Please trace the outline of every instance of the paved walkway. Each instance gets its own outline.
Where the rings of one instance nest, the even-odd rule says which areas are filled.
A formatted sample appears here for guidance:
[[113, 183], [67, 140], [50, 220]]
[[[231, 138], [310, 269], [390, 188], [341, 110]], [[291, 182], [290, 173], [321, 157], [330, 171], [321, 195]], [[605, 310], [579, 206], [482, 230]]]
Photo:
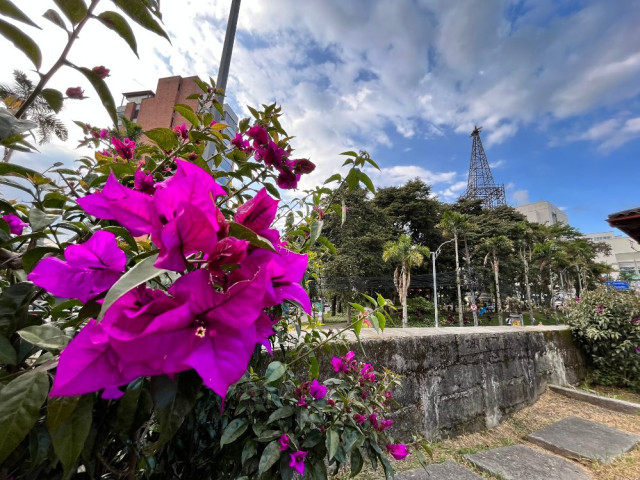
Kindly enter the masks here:
[[[553, 453], [547, 453], [522, 445], [516, 445], [496, 448], [473, 454], [464, 455], [465, 459], [475, 466], [478, 470], [506, 480], [588, 480], [592, 478], [579, 464], [562, 458], [558, 455], [574, 460], [588, 460], [608, 463], [634, 448], [640, 440], [640, 436], [627, 433], [611, 427], [577, 417], [568, 417], [530, 435], [527, 440]], [[425, 469], [418, 469], [400, 473], [395, 477], [400, 480], [476, 480], [482, 478], [470, 470], [452, 461], [430, 465]]]

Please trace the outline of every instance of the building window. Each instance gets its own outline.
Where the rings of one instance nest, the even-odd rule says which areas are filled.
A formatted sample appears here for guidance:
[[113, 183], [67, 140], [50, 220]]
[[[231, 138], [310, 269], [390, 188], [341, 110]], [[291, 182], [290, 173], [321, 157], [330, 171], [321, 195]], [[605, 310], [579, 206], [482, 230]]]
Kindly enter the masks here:
[[137, 103], [134, 105], [134, 109], [132, 114], [131, 121], [136, 121], [138, 117], [140, 109], [140, 105], [141, 104]]

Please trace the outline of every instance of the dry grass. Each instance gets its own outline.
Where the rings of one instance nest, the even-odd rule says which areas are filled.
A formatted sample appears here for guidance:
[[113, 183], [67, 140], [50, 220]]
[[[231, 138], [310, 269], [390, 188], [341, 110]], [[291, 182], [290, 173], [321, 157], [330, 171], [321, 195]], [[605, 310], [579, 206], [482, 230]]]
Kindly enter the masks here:
[[[462, 455], [492, 448], [516, 444], [522, 444], [541, 451], [548, 452], [526, 441], [527, 435], [569, 416], [575, 416], [607, 425], [631, 433], [640, 434], [640, 416], [618, 413], [547, 391], [535, 404], [516, 413], [499, 426], [486, 431], [464, 435], [437, 443], [433, 445], [433, 462], [437, 463], [447, 460], [454, 460], [473, 470], [472, 465], [465, 461]], [[586, 461], [576, 462], [596, 480], [640, 480], [640, 448], [636, 448], [608, 465]], [[420, 467], [416, 459], [411, 456], [403, 462], [393, 462], [397, 471], [408, 470]], [[378, 472], [364, 471], [356, 478], [362, 480], [380, 479], [384, 476], [379, 467]], [[484, 478], [493, 479], [497, 478], [483, 474]]]

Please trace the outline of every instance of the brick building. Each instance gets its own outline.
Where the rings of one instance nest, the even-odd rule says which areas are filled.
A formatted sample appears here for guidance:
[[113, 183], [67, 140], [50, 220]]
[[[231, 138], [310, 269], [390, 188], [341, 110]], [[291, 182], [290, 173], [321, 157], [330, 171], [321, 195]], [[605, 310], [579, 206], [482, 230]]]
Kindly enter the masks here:
[[145, 130], [162, 127], [169, 128], [185, 123], [189, 125], [188, 121], [174, 111], [174, 106], [179, 103], [189, 105], [195, 110], [197, 106], [197, 100], [186, 98], [195, 93], [201, 93], [195, 81], [196, 77], [188, 77], [174, 76], [159, 79], [155, 93], [149, 90], [124, 93], [123, 105], [117, 110], [128, 119], [136, 122]]

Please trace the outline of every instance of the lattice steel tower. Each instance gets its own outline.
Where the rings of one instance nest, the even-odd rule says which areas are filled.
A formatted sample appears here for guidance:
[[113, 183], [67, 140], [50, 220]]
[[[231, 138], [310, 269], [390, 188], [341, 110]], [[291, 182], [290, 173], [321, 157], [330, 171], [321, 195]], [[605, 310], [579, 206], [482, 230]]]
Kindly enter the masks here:
[[506, 205], [505, 189], [503, 185], [499, 185], [495, 184], [490, 168], [480, 137], [481, 127], [476, 126], [470, 135], [473, 139], [467, 189], [464, 195], [464, 198], [481, 199], [483, 207], [492, 208], [502, 205]]

